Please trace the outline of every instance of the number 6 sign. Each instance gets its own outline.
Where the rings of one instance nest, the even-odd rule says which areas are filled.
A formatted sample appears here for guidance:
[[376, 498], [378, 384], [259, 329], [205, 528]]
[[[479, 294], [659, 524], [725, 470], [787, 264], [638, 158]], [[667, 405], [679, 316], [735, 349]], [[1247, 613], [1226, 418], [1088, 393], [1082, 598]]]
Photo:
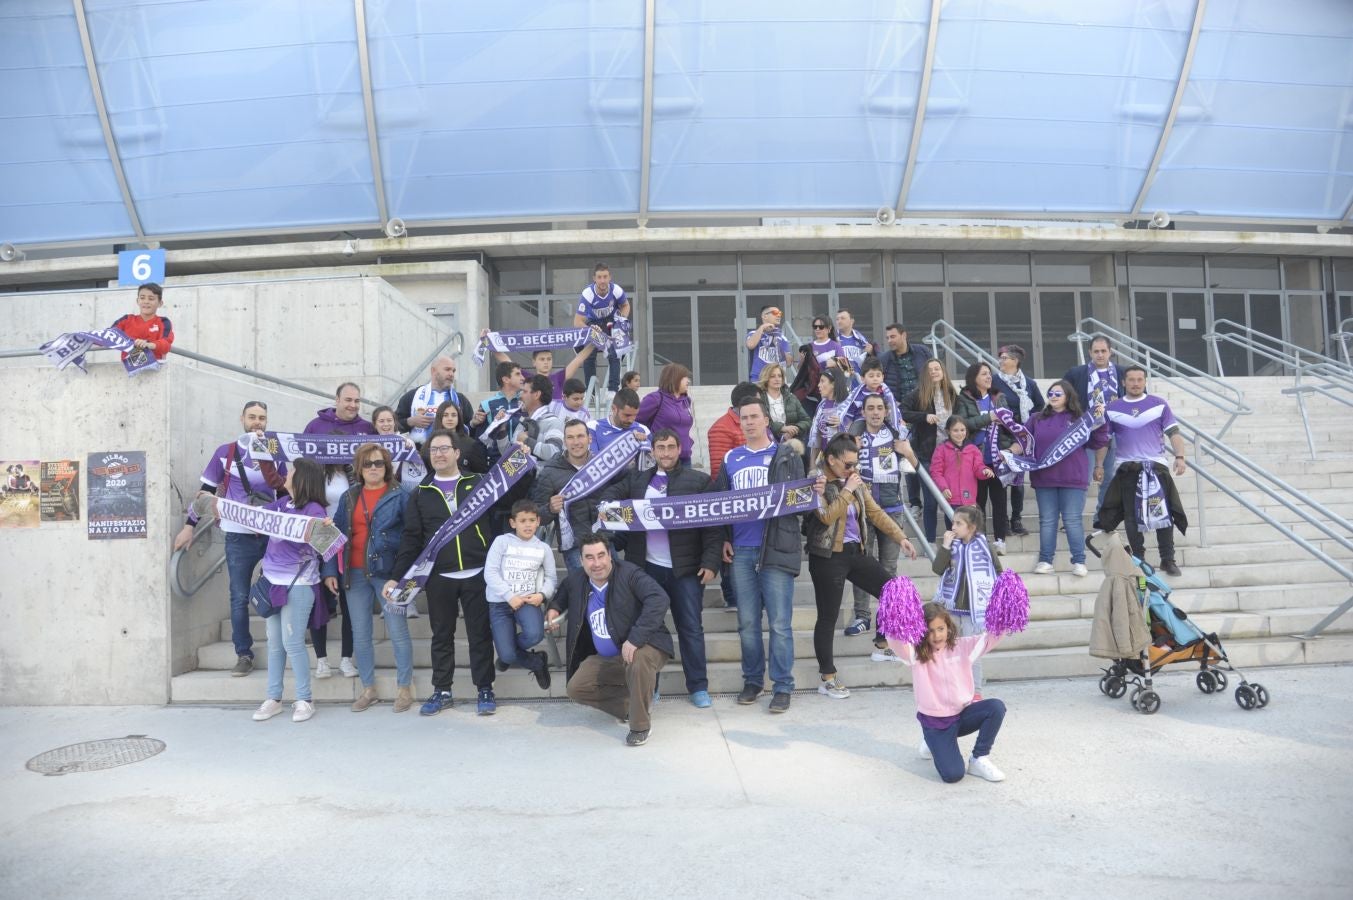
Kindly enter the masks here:
[[137, 286], [149, 282], [163, 283], [165, 273], [165, 253], [164, 249], [150, 250], [141, 249], [122, 251], [118, 254], [118, 286]]

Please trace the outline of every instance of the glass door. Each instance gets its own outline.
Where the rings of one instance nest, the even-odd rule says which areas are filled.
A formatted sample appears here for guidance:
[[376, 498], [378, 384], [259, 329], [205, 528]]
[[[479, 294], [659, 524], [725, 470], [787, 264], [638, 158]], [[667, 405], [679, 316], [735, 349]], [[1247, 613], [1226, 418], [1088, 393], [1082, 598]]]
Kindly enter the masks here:
[[1202, 337], [1207, 328], [1206, 301], [1203, 292], [1175, 291], [1142, 291], [1133, 292], [1133, 318], [1136, 338], [1158, 351], [1204, 371], [1209, 368], [1208, 349]]

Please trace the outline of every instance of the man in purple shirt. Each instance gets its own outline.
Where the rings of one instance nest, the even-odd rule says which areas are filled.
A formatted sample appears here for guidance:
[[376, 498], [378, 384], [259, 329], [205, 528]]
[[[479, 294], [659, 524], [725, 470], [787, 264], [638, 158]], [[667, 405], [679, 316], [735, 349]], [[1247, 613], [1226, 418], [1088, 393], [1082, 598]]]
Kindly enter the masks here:
[[374, 425], [360, 416], [360, 389], [355, 383], [345, 382], [338, 387], [335, 397], [335, 406], [319, 410], [315, 418], [308, 423], [304, 431], [307, 434], [326, 434], [361, 435], [376, 434]]
[[[631, 305], [623, 288], [611, 282], [611, 273], [606, 263], [598, 262], [594, 267], [593, 276], [595, 280], [581, 291], [574, 318], [574, 327], [581, 328], [596, 324], [610, 337], [617, 315], [629, 319], [631, 312]], [[612, 346], [607, 352], [608, 364], [608, 389], [613, 392], [619, 390], [621, 373], [618, 355]], [[595, 355], [588, 355], [584, 363], [584, 380], [588, 381], [596, 375]]]
[[[1146, 395], [1146, 374], [1144, 369], [1134, 365], [1124, 370], [1124, 395], [1106, 406], [1106, 419], [1116, 443], [1119, 472], [1115, 477], [1119, 484], [1128, 540], [1134, 556], [1144, 559], [1145, 537], [1143, 528], [1139, 527], [1140, 510], [1153, 503], [1168, 503], [1168, 498], [1175, 493], [1171, 475], [1160, 462], [1165, 451], [1167, 436], [1173, 453], [1173, 475], [1183, 475], [1186, 470], [1184, 441], [1170, 407], [1163, 399]], [[1155, 529], [1163, 572], [1177, 577], [1181, 572], [1176, 564], [1173, 532], [1175, 525], [1171, 523]], [[1140, 474], [1145, 467], [1161, 484], [1156, 498], [1143, 493]], [[1101, 446], [1094, 451], [1096, 460], [1094, 479], [1101, 482], [1104, 477], [1103, 461], [1108, 448]]]
[[[241, 437], [216, 448], [202, 474], [200, 493], [217, 494], [238, 502], [263, 507], [277, 498], [276, 490], [285, 483], [286, 467], [268, 462], [261, 463], [251, 458], [244, 440], [252, 433], [262, 434], [267, 428], [267, 405], [260, 401], [249, 401], [243, 408], [240, 420], [243, 431]], [[250, 631], [248, 595], [255, 569], [265, 554], [268, 538], [231, 522], [221, 521], [218, 526], [224, 535], [229, 590], [232, 639], [238, 660], [231, 674], [235, 677], [247, 676], [253, 667], [252, 635]], [[175, 551], [191, 546], [197, 518], [190, 514], [172, 543]]]

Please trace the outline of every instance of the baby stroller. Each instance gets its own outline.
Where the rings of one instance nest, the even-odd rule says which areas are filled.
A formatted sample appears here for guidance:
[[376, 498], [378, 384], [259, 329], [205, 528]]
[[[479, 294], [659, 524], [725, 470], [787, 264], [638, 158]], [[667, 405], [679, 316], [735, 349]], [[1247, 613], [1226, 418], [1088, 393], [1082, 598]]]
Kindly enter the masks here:
[[1106, 573], [1111, 567], [1124, 572], [1128, 560], [1141, 574], [1135, 578], [1137, 600], [1142, 604], [1150, 635], [1150, 643], [1137, 658], [1115, 659], [1098, 682], [1101, 692], [1113, 699], [1121, 698], [1132, 684], [1130, 700], [1134, 709], [1144, 714], [1155, 714], [1162, 701], [1153, 688], [1153, 676], [1168, 665], [1197, 662], [1200, 667], [1194, 682], [1203, 694], [1222, 692], [1228, 686], [1227, 671], [1236, 674], [1241, 680], [1234, 693], [1237, 704], [1246, 711], [1265, 707], [1269, 701], [1269, 694], [1261, 684], [1249, 682], [1241, 671], [1233, 666], [1216, 634], [1206, 634], [1188, 618], [1187, 613], [1170, 603], [1170, 587], [1156, 573], [1155, 568], [1130, 553], [1120, 539], [1112, 540], [1103, 554], [1093, 545], [1092, 536], [1086, 539], [1087, 549], [1105, 561]]

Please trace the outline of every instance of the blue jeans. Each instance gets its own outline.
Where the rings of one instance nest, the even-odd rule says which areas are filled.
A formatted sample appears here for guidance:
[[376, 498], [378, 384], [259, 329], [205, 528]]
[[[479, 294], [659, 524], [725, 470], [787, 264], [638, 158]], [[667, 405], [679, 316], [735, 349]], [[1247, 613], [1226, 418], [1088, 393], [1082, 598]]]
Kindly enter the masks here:
[[[621, 369], [619, 357], [612, 345], [607, 351], [608, 369], [608, 389], [613, 392], [618, 391], [620, 385]], [[584, 384], [596, 375], [597, 363], [597, 355], [595, 351], [583, 361]]]
[[393, 647], [397, 673], [397, 685], [401, 687], [411, 686], [413, 677], [413, 662], [412, 645], [407, 616], [387, 612], [382, 609], [382, 615], [385, 623], [387, 635]]
[[580, 546], [567, 550], [563, 550], [562, 554], [565, 560], [567, 571], [582, 569], [581, 550]]
[[[1099, 510], [1103, 503], [1105, 494], [1116, 470], [1116, 439], [1111, 439], [1107, 448], [1104, 464], [1104, 475], [1099, 487], [1095, 507], [1094, 520], [1098, 522]], [[1089, 454], [1090, 467], [1093, 474], [1095, 451], [1087, 448], [1086, 452]]]
[[1068, 543], [1072, 562], [1083, 564], [1086, 558], [1085, 551], [1083, 514], [1087, 490], [1064, 487], [1039, 487], [1035, 491], [1039, 512], [1039, 528], [1040, 540], [1038, 561], [1051, 564], [1055, 557], [1059, 515], [1066, 528]]
[[354, 659], [363, 687], [374, 687], [375, 669], [373, 638], [373, 615], [379, 592], [387, 579], [370, 579], [365, 570], [359, 568], [349, 570], [346, 592], [347, 602], [347, 617], [351, 623]]
[[936, 769], [945, 783], [953, 783], [963, 779], [966, 767], [957, 739], [977, 731], [978, 737], [972, 753], [973, 758], [989, 755], [1002, 724], [1006, 709], [1004, 702], [993, 698], [971, 703], [960, 712], [958, 721], [946, 729], [933, 729], [922, 725], [925, 743], [931, 752]]
[[544, 639], [544, 620], [542, 608], [523, 603], [515, 612], [507, 602], [488, 602], [488, 613], [494, 646], [499, 660], [508, 667], [515, 665], [535, 671], [538, 667], [537, 659], [527, 652]]
[[671, 612], [677, 633], [687, 693], [708, 690], [707, 666], [702, 617], [704, 588], [696, 574], [675, 577], [672, 569], [646, 562], [645, 570], [663, 589], [669, 598]]
[[305, 641], [310, 616], [314, 602], [313, 586], [296, 584], [288, 591], [288, 602], [275, 614], [265, 619], [268, 648], [268, 675], [267, 694], [269, 698], [280, 702], [282, 698], [285, 666], [290, 663], [295, 681], [296, 700], [311, 701], [311, 675]]
[[249, 633], [249, 588], [254, 582], [254, 570], [263, 559], [263, 554], [268, 548], [268, 536], [264, 534], [237, 534], [227, 531], [225, 537], [226, 576], [230, 582], [230, 639], [235, 645], [235, 655], [254, 658], [254, 636]]
[[[922, 487], [921, 496], [923, 508], [922, 523], [926, 538], [928, 543], [934, 544], [937, 526], [938, 512], [938, 503], [934, 495]], [[923, 467], [929, 475], [930, 465], [926, 462]], [[947, 531], [951, 521], [946, 517], [945, 521]]]
[[766, 659], [762, 633], [763, 610], [769, 622], [770, 640], [769, 674], [776, 694], [794, 691], [793, 663], [794, 651], [792, 623], [794, 576], [784, 571], [764, 568], [758, 572], [757, 565], [761, 546], [736, 546], [731, 569], [738, 602], [738, 627], [741, 650], [743, 682], [763, 688], [766, 674]]

